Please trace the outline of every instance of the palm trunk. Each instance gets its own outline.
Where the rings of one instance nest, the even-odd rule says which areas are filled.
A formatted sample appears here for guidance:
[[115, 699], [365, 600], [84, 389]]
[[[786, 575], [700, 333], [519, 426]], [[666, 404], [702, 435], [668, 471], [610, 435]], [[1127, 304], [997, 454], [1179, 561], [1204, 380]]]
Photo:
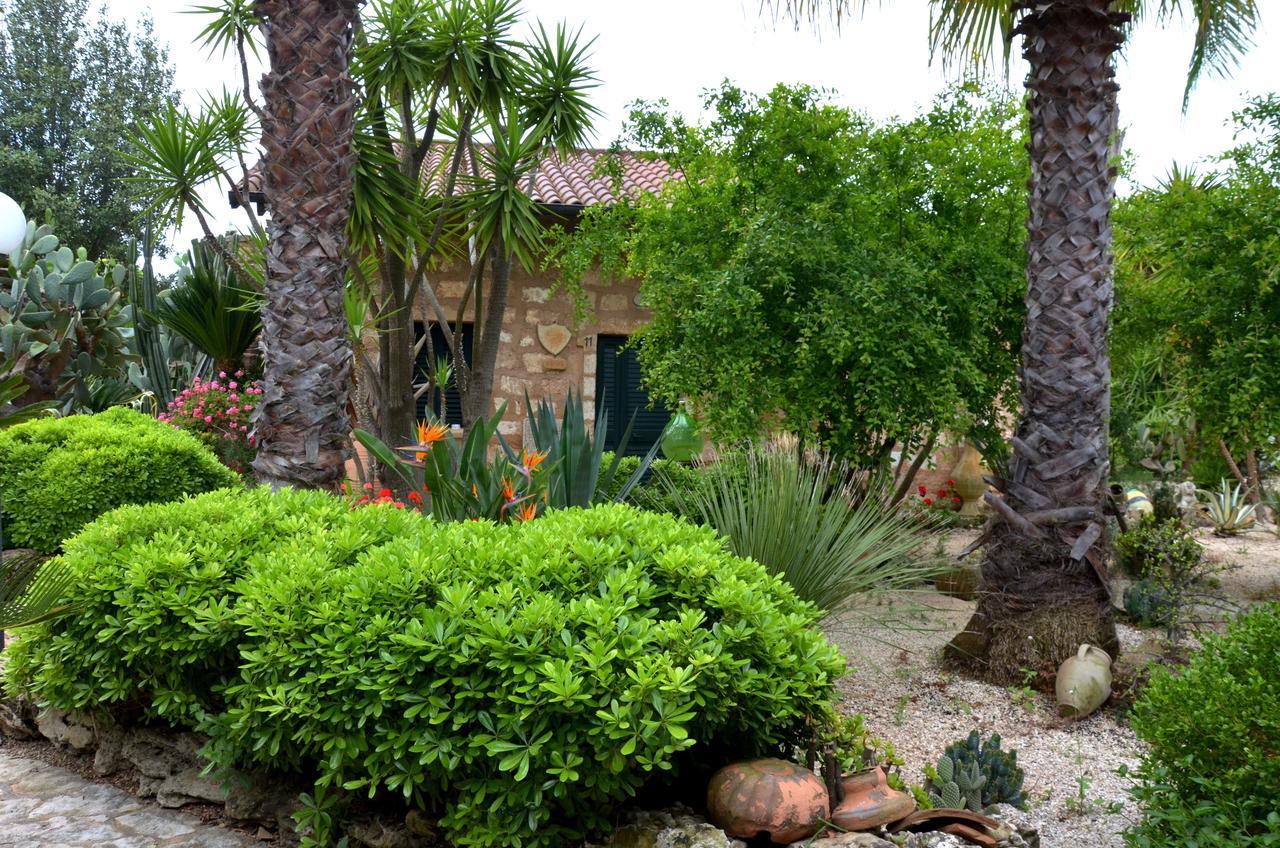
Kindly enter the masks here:
[[1021, 411], [1002, 497], [986, 496], [995, 513], [975, 616], [950, 646], [952, 659], [978, 663], [980, 673], [994, 681], [1013, 682], [1025, 668], [1048, 675], [1084, 641], [1102, 647], [1114, 656], [1118, 648], [1106, 572], [1109, 547], [1103, 509], [1107, 494], [1110, 379], [1107, 332], [1112, 295], [1112, 239], [1110, 209], [1114, 193], [1117, 111], [1112, 56], [1122, 42], [1123, 15], [1110, 12], [1110, 0], [1058, 0], [1023, 4], [1025, 15], [1019, 26], [1029, 64], [1030, 160], [1026, 318], [1022, 344]]
[[253, 464], [259, 480], [270, 485], [336, 488], [343, 478], [351, 431], [347, 410], [353, 360], [342, 302], [347, 258], [347, 229], [352, 189], [352, 130], [357, 98], [348, 70], [359, 0], [258, 0], [271, 68], [262, 81], [265, 114], [263, 129], [265, 191], [272, 213], [263, 317], [264, 392], [254, 420], [259, 453]]
[[[490, 291], [484, 309], [484, 317], [470, 369], [466, 392], [462, 396], [462, 415], [464, 428], [470, 430], [471, 426], [491, 413], [495, 371], [509, 289], [512, 260], [504, 245], [499, 241], [494, 250]], [[477, 318], [481, 310], [481, 301], [477, 300]]]

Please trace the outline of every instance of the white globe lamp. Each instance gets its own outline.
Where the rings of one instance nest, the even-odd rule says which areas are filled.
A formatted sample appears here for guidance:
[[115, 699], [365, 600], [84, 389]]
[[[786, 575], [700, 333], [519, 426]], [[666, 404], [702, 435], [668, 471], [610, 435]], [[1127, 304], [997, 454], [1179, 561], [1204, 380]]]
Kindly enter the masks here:
[[0, 192], [0, 255], [9, 256], [20, 248], [25, 237], [27, 228], [27, 219], [20, 206], [8, 195]]

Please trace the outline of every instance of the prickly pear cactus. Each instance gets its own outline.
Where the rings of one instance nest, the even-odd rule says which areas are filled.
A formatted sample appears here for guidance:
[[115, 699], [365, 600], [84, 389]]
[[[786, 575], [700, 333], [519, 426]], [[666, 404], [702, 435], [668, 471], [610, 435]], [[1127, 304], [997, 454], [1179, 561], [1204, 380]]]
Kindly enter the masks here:
[[1025, 797], [1022, 790], [1024, 778], [1023, 770], [1017, 765], [1016, 752], [1002, 750], [999, 734], [994, 734], [984, 744], [976, 730], [965, 740], [956, 742], [946, 749], [928, 783], [927, 789], [935, 806], [957, 809], [967, 808], [977, 813], [994, 804], [1004, 803], [1025, 809]]
[[58, 399], [71, 406], [88, 393], [93, 380], [122, 378], [131, 359], [122, 330], [129, 322], [128, 308], [123, 307], [117, 281], [104, 276], [97, 262], [91, 261], [82, 249], [75, 251], [62, 244], [47, 225], [37, 226], [31, 222], [22, 245], [10, 256], [8, 286], [0, 286], [0, 355], [13, 363], [12, 372], [21, 374], [32, 389], [22, 398], [22, 403]]

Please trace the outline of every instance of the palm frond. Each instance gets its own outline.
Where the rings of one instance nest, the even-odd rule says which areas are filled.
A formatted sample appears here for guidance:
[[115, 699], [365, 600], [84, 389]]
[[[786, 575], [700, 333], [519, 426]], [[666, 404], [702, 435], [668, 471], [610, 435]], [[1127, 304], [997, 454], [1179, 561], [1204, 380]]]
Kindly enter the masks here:
[[[151, 318], [163, 324], [209, 356], [223, 368], [228, 364], [238, 364], [254, 341], [261, 326], [259, 294], [243, 286], [218, 252], [201, 240], [192, 243], [188, 271], [181, 282], [160, 299]], [[230, 250], [239, 251], [238, 240], [233, 240]]]
[[26, 551], [6, 551], [0, 558], [0, 630], [35, 624], [68, 611], [72, 605], [58, 602], [65, 596], [73, 581], [73, 574], [60, 557], [45, 561], [40, 555]]

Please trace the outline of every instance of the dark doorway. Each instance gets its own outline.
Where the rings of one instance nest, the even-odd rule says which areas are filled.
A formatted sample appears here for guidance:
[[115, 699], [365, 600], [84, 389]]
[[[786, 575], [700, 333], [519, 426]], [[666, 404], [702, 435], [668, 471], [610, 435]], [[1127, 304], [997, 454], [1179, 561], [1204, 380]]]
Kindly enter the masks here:
[[625, 452], [630, 455], [644, 455], [660, 437], [670, 418], [670, 412], [659, 402], [650, 407], [650, 397], [641, 384], [641, 371], [635, 346], [627, 346], [628, 335], [597, 335], [597, 402], [602, 403], [609, 416], [603, 445], [607, 450], [616, 451], [627, 424], [635, 417], [630, 438]]
[[[415, 365], [414, 384], [422, 384], [425, 380], [430, 359], [450, 358], [448, 345], [438, 323], [432, 322], [430, 326], [430, 342], [423, 345], [418, 354]], [[455, 367], [445, 391], [445, 414], [442, 419], [449, 425], [462, 425], [460, 393], [457, 386]], [[440, 403], [436, 392], [428, 392], [419, 397], [416, 404], [416, 414], [419, 421], [427, 419], [428, 397], [431, 396], [431, 409], [434, 417], [440, 417]], [[461, 333], [464, 359], [469, 362], [473, 348], [474, 324], [464, 322]], [[415, 322], [415, 337], [420, 339], [425, 330], [423, 322]]]

